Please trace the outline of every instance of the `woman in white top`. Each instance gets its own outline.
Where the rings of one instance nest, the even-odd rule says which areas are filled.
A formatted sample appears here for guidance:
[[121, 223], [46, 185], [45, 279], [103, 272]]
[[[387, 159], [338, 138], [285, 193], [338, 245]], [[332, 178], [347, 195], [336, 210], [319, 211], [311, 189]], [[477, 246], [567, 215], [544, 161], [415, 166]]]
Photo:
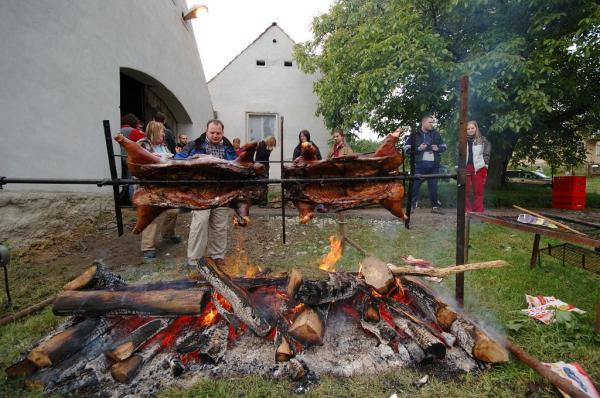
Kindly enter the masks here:
[[[467, 127], [467, 164], [466, 162], [467, 171], [465, 197], [465, 211], [484, 212], [483, 202], [484, 188], [487, 177], [488, 166], [490, 158], [491, 146], [485, 137], [481, 135], [477, 122], [474, 120], [468, 122]], [[472, 207], [469, 198], [469, 191], [472, 186], [473, 194], [473, 204]]]
[[[178, 213], [178, 209], [170, 209], [164, 212], [143, 230], [141, 240], [141, 249], [145, 262], [151, 262], [156, 258], [157, 250], [155, 246], [158, 228], [160, 224], [163, 240], [173, 243], [181, 243], [181, 237], [175, 234], [175, 227]], [[173, 156], [169, 150], [165, 143], [165, 132], [163, 124], [155, 121], [150, 121], [146, 128], [145, 137], [136, 143], [148, 151], [161, 158], [167, 158]]]

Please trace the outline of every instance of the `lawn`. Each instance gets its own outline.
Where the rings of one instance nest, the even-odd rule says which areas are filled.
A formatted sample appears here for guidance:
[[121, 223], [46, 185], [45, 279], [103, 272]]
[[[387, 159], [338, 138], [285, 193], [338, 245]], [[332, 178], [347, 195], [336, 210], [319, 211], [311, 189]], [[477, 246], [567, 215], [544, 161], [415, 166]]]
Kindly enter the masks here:
[[[476, 224], [471, 227], [470, 261], [506, 259], [511, 265], [503, 269], [474, 272], [466, 274], [465, 308], [490, 327], [504, 334], [542, 361], [551, 362], [558, 361], [579, 362], [597, 385], [600, 381], [600, 339], [592, 332], [596, 301], [600, 292], [600, 276], [575, 268], [561, 265], [558, 261], [544, 256], [541, 267], [533, 269], [528, 268], [532, 235], [485, 224]], [[309, 393], [310, 397], [364, 396], [387, 397], [396, 392], [399, 396], [436, 397], [468, 396], [473, 397], [506, 397], [521, 396], [548, 397], [557, 396], [553, 389], [531, 370], [513, 359], [507, 364], [495, 366], [479, 375], [470, 375], [448, 380], [434, 377], [419, 390], [411, 383], [422, 376], [427, 370], [416, 369], [377, 375], [368, 375], [346, 379], [323, 377], [320, 384]], [[409, 254], [434, 261], [435, 266], [447, 266], [454, 263], [455, 231], [451, 216], [445, 216], [450, 221], [431, 225], [414, 223], [410, 231], [405, 230], [401, 223], [394, 221], [350, 219], [346, 228], [348, 234], [382, 259], [398, 263], [400, 256]], [[261, 264], [276, 270], [287, 270], [291, 263], [299, 265], [306, 276], [317, 275], [316, 262], [327, 250], [327, 237], [338, 230], [332, 221], [300, 227], [307, 233], [291, 237], [287, 246], [272, 242], [278, 249], [275, 255], [266, 256]], [[291, 395], [291, 384], [260, 377], [245, 377], [225, 380], [206, 380], [187, 389], [165, 388], [158, 396], [166, 397], [228, 396], [278, 397]], [[61, 320], [47, 309], [39, 314], [0, 328], [0, 365], [3, 369], [10, 364], [35, 341]], [[569, 324], [543, 326], [521, 315], [519, 310], [525, 307], [524, 294], [554, 295], [588, 312]], [[8, 380], [0, 372], [0, 396], [38, 396], [42, 393], [24, 390], [19, 381]], [[342, 270], [356, 270], [360, 254], [349, 248], [337, 267]], [[451, 297], [454, 289], [454, 278], [433, 287]], [[260, 226], [264, 229], [276, 229], [281, 220], [272, 217]], [[136, 272], [123, 275], [130, 280], [136, 280]], [[159, 270], [167, 268], [159, 261], [155, 266]], [[26, 284], [23, 278], [15, 284]], [[18, 258], [13, 267], [21, 265]]]

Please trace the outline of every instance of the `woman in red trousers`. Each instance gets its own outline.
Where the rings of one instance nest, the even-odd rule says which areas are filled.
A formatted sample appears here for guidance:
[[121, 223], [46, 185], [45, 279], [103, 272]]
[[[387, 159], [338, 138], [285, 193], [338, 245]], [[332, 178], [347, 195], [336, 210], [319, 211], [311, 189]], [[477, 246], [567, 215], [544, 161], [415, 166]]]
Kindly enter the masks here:
[[[465, 197], [465, 210], [468, 212], [484, 212], [483, 203], [484, 188], [487, 177], [487, 173], [490, 157], [491, 145], [484, 136], [482, 136], [476, 120], [468, 121], [467, 128], [467, 163], [466, 165], [467, 171]], [[472, 187], [473, 199], [472, 206], [469, 198], [469, 192]]]

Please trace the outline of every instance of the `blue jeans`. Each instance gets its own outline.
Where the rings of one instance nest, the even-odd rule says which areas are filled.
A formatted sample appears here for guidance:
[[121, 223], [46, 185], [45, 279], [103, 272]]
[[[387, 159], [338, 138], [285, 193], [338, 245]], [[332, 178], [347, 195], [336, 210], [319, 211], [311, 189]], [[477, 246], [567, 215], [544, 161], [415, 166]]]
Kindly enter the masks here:
[[[429, 198], [432, 207], [438, 206], [438, 202], [437, 187], [438, 182], [437, 179], [428, 179], [427, 182]], [[426, 167], [420, 166], [415, 166], [415, 174], [426, 175], [435, 174], [439, 174], [439, 166], [435, 165], [435, 166]], [[423, 181], [422, 179], [413, 180], [412, 206], [415, 206], [419, 196], [420, 187]]]

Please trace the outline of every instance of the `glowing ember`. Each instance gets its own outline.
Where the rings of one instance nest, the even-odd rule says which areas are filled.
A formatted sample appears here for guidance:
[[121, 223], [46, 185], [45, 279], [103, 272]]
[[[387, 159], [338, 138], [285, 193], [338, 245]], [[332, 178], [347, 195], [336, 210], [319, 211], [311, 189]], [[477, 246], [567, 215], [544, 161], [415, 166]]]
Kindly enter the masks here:
[[339, 260], [342, 256], [342, 241], [338, 239], [334, 236], [329, 236], [330, 246], [330, 250], [327, 254], [321, 261], [319, 268], [328, 272], [335, 272], [336, 270], [335, 265]]
[[218, 302], [224, 310], [231, 312], [233, 311], [233, 309], [231, 305], [221, 294], [216, 291], [214, 291], [212, 295]]
[[291, 315], [295, 314], [304, 308], [305, 305], [302, 303], [301, 303], [297, 305], [290, 310], [289, 313]]

